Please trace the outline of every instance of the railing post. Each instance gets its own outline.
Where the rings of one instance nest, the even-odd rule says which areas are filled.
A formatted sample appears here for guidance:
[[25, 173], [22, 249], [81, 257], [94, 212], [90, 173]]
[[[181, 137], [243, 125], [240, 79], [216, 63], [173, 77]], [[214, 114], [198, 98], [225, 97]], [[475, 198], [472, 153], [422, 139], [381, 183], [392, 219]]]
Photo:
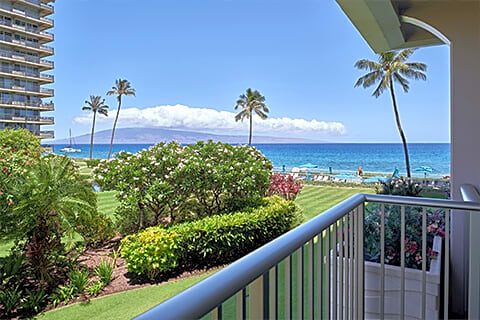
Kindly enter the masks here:
[[264, 319], [264, 304], [267, 303], [268, 305], [268, 300], [264, 302], [264, 276], [260, 276], [250, 284], [249, 289], [249, 319]]
[[480, 319], [480, 253], [478, 249], [478, 245], [480, 242], [480, 232], [478, 232], [480, 225], [480, 212], [470, 212], [470, 219], [469, 226], [470, 230], [469, 235], [469, 270], [468, 285], [469, 289], [468, 294], [468, 319]]
[[358, 270], [357, 287], [358, 310], [357, 313], [358, 319], [364, 319], [364, 216], [365, 216], [364, 212], [365, 204], [361, 203], [357, 209], [358, 221], [357, 228], [358, 241], [357, 245], [358, 245], [357, 266]]

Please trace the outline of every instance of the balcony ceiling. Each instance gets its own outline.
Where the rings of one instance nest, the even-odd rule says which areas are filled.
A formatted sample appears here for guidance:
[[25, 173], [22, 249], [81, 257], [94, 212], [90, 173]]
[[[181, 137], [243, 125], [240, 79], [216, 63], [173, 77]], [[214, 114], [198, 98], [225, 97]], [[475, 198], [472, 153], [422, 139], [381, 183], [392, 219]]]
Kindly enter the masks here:
[[[428, 31], [414, 24], [417, 21], [412, 21], [405, 13], [420, 1], [413, 0], [336, 0], [342, 9], [373, 50], [377, 53], [396, 49], [427, 46], [443, 44], [444, 42]], [[429, 4], [433, 5], [435, 1], [422, 0], [422, 5]]]

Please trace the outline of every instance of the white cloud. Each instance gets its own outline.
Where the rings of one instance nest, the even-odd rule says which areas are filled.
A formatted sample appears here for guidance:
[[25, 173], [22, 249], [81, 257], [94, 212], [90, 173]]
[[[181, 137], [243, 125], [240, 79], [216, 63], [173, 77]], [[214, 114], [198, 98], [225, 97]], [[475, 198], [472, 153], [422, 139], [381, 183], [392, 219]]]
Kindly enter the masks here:
[[[231, 112], [223, 111], [207, 108], [194, 108], [183, 105], [163, 105], [144, 109], [132, 108], [126, 108], [121, 111], [118, 123], [120, 127], [158, 127], [178, 129], [185, 129], [201, 131], [236, 131], [248, 129], [248, 121], [240, 122], [236, 122], [234, 118], [235, 114]], [[294, 119], [286, 117], [280, 118], [270, 118], [263, 120], [256, 116], [254, 118], [254, 128], [255, 132], [271, 133], [292, 134], [341, 135], [346, 134], [346, 127], [340, 122], [328, 122], [315, 120], [307, 120], [299, 118]], [[80, 124], [91, 124], [92, 118], [92, 113], [85, 113], [75, 118], [74, 122]], [[106, 118], [102, 116], [97, 117], [99, 123], [112, 123], [117, 110], [110, 110], [110, 117]]]

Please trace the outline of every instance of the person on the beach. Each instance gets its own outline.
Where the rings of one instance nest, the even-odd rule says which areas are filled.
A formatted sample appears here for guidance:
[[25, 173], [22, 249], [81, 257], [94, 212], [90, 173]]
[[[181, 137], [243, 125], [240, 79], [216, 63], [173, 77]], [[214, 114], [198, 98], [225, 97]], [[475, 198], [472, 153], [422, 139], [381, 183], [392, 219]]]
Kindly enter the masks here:
[[359, 176], [363, 176], [363, 171], [361, 166], [358, 167], [358, 172]]

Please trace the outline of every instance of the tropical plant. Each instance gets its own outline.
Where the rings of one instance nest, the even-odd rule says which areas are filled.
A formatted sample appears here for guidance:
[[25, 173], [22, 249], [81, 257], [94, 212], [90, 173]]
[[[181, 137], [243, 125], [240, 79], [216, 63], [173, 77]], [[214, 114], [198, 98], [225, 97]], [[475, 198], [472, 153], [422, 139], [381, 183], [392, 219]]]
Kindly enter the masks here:
[[296, 197], [300, 192], [303, 187], [301, 183], [295, 180], [292, 175], [274, 174], [270, 179], [270, 186], [268, 189], [267, 194], [271, 196], [272, 195], [277, 195], [282, 197], [287, 200], [295, 200]]
[[22, 291], [18, 286], [17, 287], [11, 288], [7, 288], [4, 290], [0, 291], [0, 303], [3, 307], [4, 310], [0, 309], [0, 317], [5, 311], [5, 315], [9, 315], [15, 308], [17, 308], [21, 301]]
[[[55, 269], [59, 254], [63, 251], [62, 237], [66, 235], [73, 237], [74, 228], [79, 215], [89, 215], [96, 211], [96, 198], [91, 184], [76, 171], [72, 161], [65, 157], [52, 156], [41, 159], [31, 166], [27, 174], [19, 178], [12, 191], [17, 201], [14, 208], [8, 218], [16, 222], [16, 227], [7, 224], [5, 230], [12, 237], [19, 241], [25, 241], [25, 254], [37, 280], [50, 282], [52, 275], [58, 275]], [[0, 219], [0, 224], [4, 221]]]
[[95, 269], [95, 273], [105, 285], [108, 285], [112, 280], [113, 271], [114, 267], [113, 263], [112, 263], [105, 259], [101, 258], [101, 260], [100, 265], [96, 266]]
[[259, 91], [255, 90], [254, 92], [251, 88], [247, 88], [246, 93], [240, 95], [239, 99], [238, 99], [234, 108], [235, 110], [242, 109], [235, 117], [235, 121], [242, 121], [246, 118], [249, 119], [249, 146], [251, 146], [252, 138], [253, 114], [254, 112], [263, 120], [268, 117], [269, 109], [265, 103], [265, 97], [261, 95]]
[[43, 308], [47, 301], [47, 296], [45, 290], [43, 289], [32, 290], [26, 289], [26, 297], [25, 297], [22, 305], [25, 310], [32, 313], [39, 313]]
[[[390, 265], [401, 266], [401, 229], [402, 221], [401, 206], [395, 205], [385, 205], [383, 210], [381, 204], [370, 203], [365, 207], [366, 215], [364, 224], [365, 232], [365, 260], [375, 262], [381, 262], [381, 219], [383, 214], [385, 226], [384, 233], [385, 237], [385, 263]], [[422, 218], [423, 208], [419, 207], [405, 207], [405, 236], [404, 240], [405, 246], [405, 266], [410, 268], [421, 269], [422, 265], [422, 231]], [[429, 267], [431, 260], [436, 258], [438, 254], [433, 246], [433, 241], [435, 236], [443, 238], [445, 235], [445, 210], [434, 210], [430, 208], [426, 210], [427, 234], [427, 241], [426, 245], [427, 251], [427, 268]]]
[[131, 95], [136, 96], [136, 91], [131, 86], [130, 82], [125, 79], [118, 79], [115, 84], [110, 91], [107, 92], [107, 95], [117, 95], [118, 105], [117, 111], [112, 130], [112, 134], [107, 159], [110, 159], [114, 139], [115, 131], [119, 115], [122, 102], [122, 96], [124, 95], [126, 96]]
[[67, 281], [69, 281], [71, 285], [75, 288], [74, 291], [75, 293], [79, 293], [83, 292], [85, 288], [88, 283], [89, 276], [88, 271], [84, 270], [74, 270], [70, 272], [69, 271]]
[[92, 130], [91, 135], [89, 159], [91, 160], [92, 159], [92, 155], [94, 135], [96, 119], [96, 116], [97, 112], [102, 115], [103, 115], [108, 118], [108, 110], [109, 106], [105, 105], [105, 99], [102, 99], [101, 96], [95, 96], [91, 95], [90, 97], [90, 101], [86, 100], [85, 103], [86, 104], [82, 109], [82, 110], [87, 111], [92, 111], [93, 113]]
[[390, 89], [396, 123], [399, 132], [402, 140], [405, 158], [407, 177], [411, 178], [410, 162], [408, 152], [408, 148], [405, 135], [401, 125], [393, 83], [395, 82], [400, 85], [404, 92], [408, 92], [409, 88], [409, 80], [406, 78], [417, 80], [426, 80], [425, 72], [427, 68], [426, 64], [417, 62], [407, 62], [408, 58], [413, 54], [414, 49], [406, 49], [399, 52], [393, 51], [383, 52], [378, 55], [378, 62], [365, 59], [360, 60], [355, 63], [355, 67], [362, 70], [367, 70], [368, 73], [359, 78], [355, 84], [355, 87], [362, 86], [365, 88], [378, 84], [372, 95], [378, 98], [386, 89]]
[[99, 281], [92, 282], [87, 288], [87, 291], [89, 295], [93, 296], [97, 296], [105, 285], [101, 280], [97, 280]]

